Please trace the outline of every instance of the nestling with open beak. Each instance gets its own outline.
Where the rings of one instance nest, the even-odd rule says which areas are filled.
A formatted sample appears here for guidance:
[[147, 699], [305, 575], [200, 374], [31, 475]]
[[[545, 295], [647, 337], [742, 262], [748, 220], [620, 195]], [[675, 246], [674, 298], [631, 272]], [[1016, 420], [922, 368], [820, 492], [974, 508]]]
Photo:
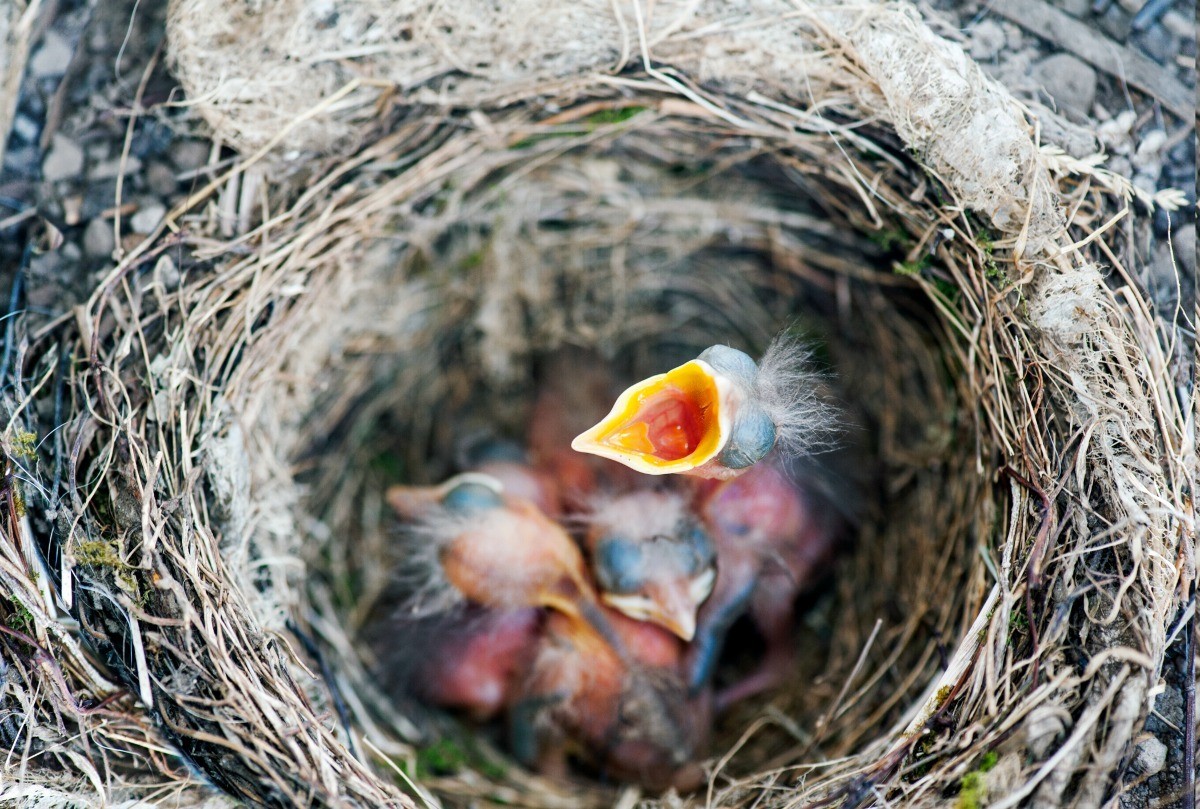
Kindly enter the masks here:
[[709, 347], [694, 360], [633, 385], [619, 396], [606, 418], [574, 439], [572, 449], [619, 461], [644, 475], [685, 474], [705, 478], [728, 479], [736, 476], [767, 456], [777, 445], [790, 455], [824, 441], [832, 424], [831, 411], [816, 394], [818, 378], [807, 368], [808, 356], [797, 339], [781, 336], [770, 344], [759, 363], [740, 350], [724, 346]]
[[706, 742], [711, 723], [711, 696], [707, 691], [690, 698], [681, 675], [683, 644], [678, 638], [652, 624], [629, 619], [614, 610], [605, 611], [617, 637], [615, 645], [587, 627], [572, 626], [566, 616], [555, 613], [548, 615], [544, 634], [511, 720], [516, 756], [546, 775], [565, 776], [568, 756], [573, 753], [593, 763], [602, 773], [658, 791], [672, 787], [686, 792], [702, 784], [703, 773], [693, 759]]
[[641, 490], [611, 497], [595, 499], [590, 513], [586, 516], [587, 528], [585, 543], [602, 602], [633, 619], [653, 623], [666, 629], [685, 641], [691, 641], [695, 631], [697, 610], [712, 591], [717, 574], [714, 544], [703, 524], [691, 511], [684, 496], [670, 491]]
[[610, 634], [578, 547], [567, 533], [529, 501], [506, 494], [498, 479], [479, 473], [466, 473], [435, 487], [392, 487], [386, 495], [391, 506], [407, 522], [402, 540], [411, 548], [398, 586], [407, 593], [400, 606], [377, 628], [372, 642], [382, 663], [380, 673], [392, 692], [422, 697], [441, 706], [460, 709], [479, 720], [490, 718], [511, 703], [512, 690], [523, 676], [539, 638], [546, 608], [565, 616], [564, 628]]
[[716, 549], [718, 574], [712, 596], [700, 611], [695, 641], [690, 651], [689, 686], [697, 690], [709, 684], [727, 631], [740, 616], [748, 612], [767, 645], [759, 670], [717, 694], [717, 710], [786, 682], [794, 662], [793, 620], [796, 598], [827, 568], [852, 517], [853, 486], [829, 486], [818, 476], [830, 474], [808, 463], [795, 461], [784, 468], [774, 460], [758, 464], [736, 479], [708, 483], [698, 491], [696, 506], [711, 533]]

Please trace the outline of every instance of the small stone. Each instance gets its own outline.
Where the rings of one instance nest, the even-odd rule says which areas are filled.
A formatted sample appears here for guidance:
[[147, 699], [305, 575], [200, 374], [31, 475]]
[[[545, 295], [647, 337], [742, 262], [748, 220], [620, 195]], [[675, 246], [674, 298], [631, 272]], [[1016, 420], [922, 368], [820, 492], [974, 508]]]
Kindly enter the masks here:
[[1068, 14], [1078, 18], [1085, 18], [1091, 14], [1092, 0], [1060, 0], [1057, 4], [1060, 9]]
[[166, 151], [174, 138], [174, 134], [168, 126], [153, 118], [141, 118], [131, 141], [131, 153], [143, 159], [158, 156]]
[[98, 180], [114, 178], [121, 175], [127, 176], [139, 172], [142, 166], [141, 160], [133, 155], [129, 155], [124, 161], [119, 157], [114, 157], [97, 164], [89, 173], [89, 178]]
[[26, 116], [18, 114], [14, 118], [12, 126], [12, 134], [25, 143], [32, 143], [38, 139], [41, 129], [38, 123], [32, 119]]
[[64, 259], [69, 262], [78, 262], [82, 256], [82, 252], [79, 246], [73, 242], [66, 242], [59, 251]]
[[88, 160], [94, 163], [99, 163], [109, 159], [111, 152], [110, 148], [112, 141], [108, 139], [95, 139], [85, 146], [86, 155]]
[[45, 156], [42, 166], [43, 179], [52, 182], [76, 177], [81, 173], [84, 162], [84, 153], [78, 144], [61, 133], [55, 133], [52, 138], [51, 145]]
[[121, 247], [122, 253], [126, 253], [135, 249], [146, 240], [144, 235], [136, 233], [126, 233], [121, 238]]
[[988, 18], [978, 23], [970, 32], [970, 55], [977, 60], [985, 60], [992, 59], [1004, 48], [1006, 39], [1004, 31], [998, 23]]
[[180, 172], [194, 171], [208, 163], [211, 149], [211, 145], [201, 140], [181, 140], [172, 145], [171, 154], [175, 165]]
[[1011, 52], [1015, 53], [1021, 50], [1024, 44], [1024, 36], [1022, 30], [1015, 24], [1006, 22], [1002, 26], [1005, 33], [1007, 47]]
[[1194, 277], [1196, 272], [1196, 228], [1191, 226], [1179, 227], [1171, 234], [1172, 244], [1176, 262], [1184, 274]]
[[1095, 98], [1097, 85], [1097, 77], [1094, 69], [1073, 55], [1061, 53], [1042, 59], [1035, 67], [1035, 77], [1062, 110], [1070, 111], [1080, 116], [1085, 116], [1089, 114]]
[[11, 173], [11, 176], [26, 179], [37, 179], [38, 173], [38, 148], [32, 145], [21, 148], [8, 148], [4, 154], [3, 166], [5, 175]]
[[1138, 745], [1137, 754], [1137, 762], [1143, 773], [1149, 775], [1155, 774], [1161, 771], [1165, 765], [1168, 751], [1166, 745], [1155, 737], [1150, 737]]
[[166, 198], [171, 196], [177, 191], [177, 183], [174, 172], [170, 167], [163, 163], [155, 161], [150, 163], [145, 174], [145, 179], [149, 190], [157, 196]]
[[90, 221], [84, 230], [83, 243], [86, 254], [92, 257], [106, 259], [111, 257], [115, 244], [115, 239], [112, 224], [106, 220], [97, 218]]
[[70, 227], [78, 225], [82, 220], [81, 212], [84, 200], [82, 194], [75, 194], [63, 198], [62, 203], [64, 224]]
[[28, 68], [31, 74], [38, 78], [58, 77], [65, 74], [70, 63], [73, 53], [73, 48], [70, 42], [62, 35], [52, 30], [47, 30], [40, 45], [35, 51], [29, 61]]
[[141, 206], [137, 212], [133, 214], [129, 221], [131, 229], [137, 234], [149, 234], [161, 221], [167, 212], [165, 206], [155, 200]]
[[1132, 15], [1114, 3], [1107, 10], [1104, 14], [1097, 18], [1092, 18], [1098, 22], [1098, 26], [1113, 39], [1123, 44], [1128, 39], [1131, 29]]
[[1183, 14], [1176, 10], [1171, 10], [1164, 15], [1161, 20], [1162, 25], [1172, 34], [1177, 37], [1187, 39], [1195, 37], [1195, 25], [1194, 20], [1187, 18]]
[[1156, 170], [1155, 172], [1135, 172], [1132, 178], [1132, 183], [1134, 187], [1152, 196], [1158, 191], [1158, 178]]
[[116, 179], [90, 181], [85, 191], [84, 203], [81, 215], [83, 221], [98, 217], [105, 211], [115, 205], [116, 189]]
[[1132, 35], [1133, 42], [1151, 58], [1157, 63], [1165, 65], [1179, 52], [1175, 39], [1163, 25], [1154, 25], [1145, 31]]

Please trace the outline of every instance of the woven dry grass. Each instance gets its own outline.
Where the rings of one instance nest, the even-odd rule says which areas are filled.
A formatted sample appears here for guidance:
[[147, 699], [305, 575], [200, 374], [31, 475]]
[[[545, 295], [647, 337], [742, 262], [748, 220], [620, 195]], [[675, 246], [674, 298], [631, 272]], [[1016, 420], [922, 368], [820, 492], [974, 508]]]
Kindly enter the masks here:
[[[157, 233], [121, 259], [81, 311], [20, 341], [7, 418], [3, 564], [5, 679], [6, 798], [36, 807], [145, 800], [189, 805], [208, 796], [204, 779], [245, 800], [270, 805], [376, 805], [489, 800], [538, 806], [633, 804], [637, 793], [532, 778], [480, 741], [453, 774], [407, 780], [435, 722], [389, 708], [373, 689], [354, 635], [382, 584], [391, 545], [380, 493], [390, 481], [439, 477], [449, 446], [447, 416], [514, 424], [524, 416], [533, 364], [561, 345], [587, 345], [638, 368], [718, 340], [757, 345], [796, 320], [823, 347], [869, 458], [870, 516], [832, 591], [816, 604], [793, 688], [724, 722], [701, 803], [725, 806], [944, 802], [965, 790], [994, 804], [1096, 805], [1118, 793], [1194, 572], [1194, 424], [1189, 361], [1169, 313], [1153, 313], [1129, 276], [1145, 205], [1124, 180], [1037, 142], [1035, 125], [1006, 94], [902, 5], [795, 6], [758, 17], [718, 19], [691, 5], [652, 21], [576, 4], [609, 39], [543, 74], [538, 59], [480, 61], [441, 91], [468, 109], [404, 107], [379, 76], [341, 81], [353, 54], [313, 57], [313, 84], [298, 83], [311, 110], [282, 124], [250, 78], [207, 73], [185, 46], [204, 31], [183, 0], [175, 5], [176, 69], [219, 139], [244, 146], [243, 156], [173, 210]], [[424, 61], [400, 86], [422, 101], [454, 62], [434, 40], [457, 32], [422, 6], [389, 29]], [[204, 52], [255, 47], [256, 6], [213, 14], [210, 31], [241, 30], [238, 40], [199, 37]], [[561, 19], [519, 42], [546, 46]], [[300, 46], [268, 25], [262, 36]], [[470, 24], [488, 31], [482, 6]]]

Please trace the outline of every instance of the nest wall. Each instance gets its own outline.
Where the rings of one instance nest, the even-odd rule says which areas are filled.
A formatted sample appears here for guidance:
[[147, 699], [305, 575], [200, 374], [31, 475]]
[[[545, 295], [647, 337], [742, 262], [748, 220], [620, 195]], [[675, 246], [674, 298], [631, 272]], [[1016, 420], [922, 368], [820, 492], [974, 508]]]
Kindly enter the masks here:
[[[9, 415], [3, 590], [10, 599], [4, 733], [20, 756], [4, 797], [39, 805], [148, 799], [190, 805], [211, 784], [264, 805], [402, 805], [413, 790], [551, 806], [613, 800], [469, 761], [461, 775], [409, 784], [389, 766], [413, 760], [423, 729], [378, 700], [353, 637], [389, 552], [380, 493], [392, 471], [377, 464], [381, 443], [400, 459], [404, 477], [434, 476], [447, 439], [434, 414], [483, 399], [508, 403], [498, 418], [519, 420], [533, 361], [561, 345], [591, 345], [632, 360], [730, 337], [752, 346], [796, 318], [823, 341], [870, 458], [872, 514], [822, 609], [826, 627], [772, 714], [730, 720], [736, 756], [714, 762], [710, 800], [732, 805], [830, 800], [938, 802], [962, 790], [970, 773], [997, 804], [1094, 805], [1119, 790], [1195, 560], [1188, 505], [1195, 449], [1173, 375], [1172, 333], [1124, 273], [1137, 223], [1126, 181], [1038, 144], [1023, 110], [903, 5], [801, 5], [732, 17], [702, 5], [611, 10], [536, 5], [535, 27], [493, 24], [490, 5], [449, 21], [425, 6], [364, 18], [394, 39], [371, 39], [347, 16], [268, 15], [249, 3], [222, 10], [183, 0], [172, 6], [175, 69], [217, 138], [243, 148], [243, 158], [172, 211], [160, 231], [121, 259], [77, 316], [28, 335]], [[247, 48], [260, 48], [255, 75], [204, 68]], [[295, 90], [316, 107], [280, 121]], [[271, 60], [284, 55], [307, 70], [291, 79]], [[351, 54], [323, 36], [376, 43]]]

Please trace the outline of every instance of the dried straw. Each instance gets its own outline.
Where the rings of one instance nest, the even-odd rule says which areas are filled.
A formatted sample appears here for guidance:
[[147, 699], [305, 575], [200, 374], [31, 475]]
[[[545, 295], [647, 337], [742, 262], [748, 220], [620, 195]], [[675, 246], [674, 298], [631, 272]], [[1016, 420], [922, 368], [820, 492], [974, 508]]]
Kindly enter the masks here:
[[[633, 805], [637, 793], [560, 786], [527, 775], [480, 741], [455, 775], [408, 778], [435, 723], [380, 700], [355, 637], [392, 557], [380, 492], [395, 476], [437, 478], [449, 453], [448, 417], [519, 424], [535, 360], [562, 345], [591, 346], [638, 370], [722, 338], [755, 348], [794, 319], [821, 340], [865, 445], [869, 518], [832, 591], [819, 601], [793, 688], [726, 721], [702, 799], [707, 805], [938, 804], [959, 792], [994, 804], [1097, 805], [1124, 789], [1123, 769], [1150, 708], [1173, 627], [1194, 579], [1194, 417], [1189, 362], [1171, 313], [1154, 312], [1133, 280], [1134, 243], [1146, 224], [1127, 181], [1037, 142], [1027, 113], [902, 3], [781, 4], [742, 14], [715, 3], [597, 4], [488, 4], [299, 3], [278, 7], [179, 0], [172, 5], [173, 66], [218, 141], [240, 145], [245, 156], [174, 209], [157, 233], [121, 259], [76, 316], [24, 337], [8, 400], [1, 575], [7, 600], [4, 734], [12, 750], [0, 796], [22, 805], [191, 802], [209, 794], [197, 774], [238, 798], [267, 805], [373, 806], [486, 799], [534, 806]], [[292, 151], [326, 152], [296, 163]]]

